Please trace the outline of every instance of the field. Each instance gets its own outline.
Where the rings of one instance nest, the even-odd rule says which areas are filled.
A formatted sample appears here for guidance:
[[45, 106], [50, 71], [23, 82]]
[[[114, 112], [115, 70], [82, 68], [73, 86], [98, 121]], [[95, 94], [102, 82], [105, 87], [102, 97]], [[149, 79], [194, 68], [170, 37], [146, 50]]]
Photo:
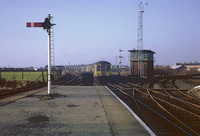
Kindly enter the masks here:
[[[24, 79], [34, 81], [36, 80], [43, 81], [42, 75], [42, 71], [22, 71], [24, 72], [20, 71], [19, 72], [17, 71], [13, 72], [0, 72], [0, 77], [6, 79], [7, 81], [18, 80]], [[44, 81], [47, 81], [47, 71], [46, 71], [44, 72], [43, 73]]]

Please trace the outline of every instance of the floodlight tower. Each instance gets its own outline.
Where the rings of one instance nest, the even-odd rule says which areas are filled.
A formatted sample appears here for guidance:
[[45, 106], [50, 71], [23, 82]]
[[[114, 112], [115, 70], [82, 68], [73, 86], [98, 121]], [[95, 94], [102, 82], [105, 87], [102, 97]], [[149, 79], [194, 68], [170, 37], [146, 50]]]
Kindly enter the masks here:
[[138, 51], [137, 55], [138, 61], [138, 75], [139, 77], [143, 77], [144, 75], [144, 71], [143, 64], [142, 59], [143, 61], [143, 20], [144, 6], [149, 4], [145, 3], [144, 5], [141, 1], [140, 4], [137, 6], [139, 6], [138, 19], [137, 35], [137, 49]]

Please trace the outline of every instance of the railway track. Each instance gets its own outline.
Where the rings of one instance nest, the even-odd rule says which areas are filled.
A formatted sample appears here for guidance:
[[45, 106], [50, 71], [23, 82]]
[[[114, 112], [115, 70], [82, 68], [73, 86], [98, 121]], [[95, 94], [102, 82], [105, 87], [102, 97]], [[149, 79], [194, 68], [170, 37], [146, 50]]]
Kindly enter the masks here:
[[200, 125], [200, 100], [193, 96], [186, 93], [188, 91], [185, 89], [179, 89], [181, 88], [177, 83], [176, 85], [176, 80], [181, 80], [192, 77], [181, 76], [177, 76], [179, 77], [173, 76], [175, 77], [167, 77], [157, 78], [153, 80], [148, 80], [135, 84], [128, 82], [123, 79], [121, 80], [118, 78], [108, 77], [110, 78], [103, 77], [99, 79], [98, 84], [106, 85], [119, 97], [148, 125], [152, 130], [155, 134], [160, 135], [200, 135], [200, 129], [199, 131]]
[[47, 86], [45, 84], [41, 84], [39, 85], [27, 88], [24, 88], [13, 90], [4, 91], [0, 92], [0, 99], [1, 99], [14, 95], [25, 92], [32, 90], [41, 88]]
[[[82, 78], [80, 76], [76, 75], [67, 74], [62, 76], [61, 76], [57, 81], [53, 82], [53, 86], [55, 87], [55, 85], [62, 85], [66, 86], [81, 85], [82, 83]], [[1, 99], [12, 96], [16, 95], [20, 93], [27, 92], [32, 90], [41, 88], [46, 86], [46, 84], [40, 84], [42, 85], [34, 86], [29, 88], [25, 88], [16, 90], [4, 91], [0, 92], [0, 99]]]
[[[195, 76], [184, 76], [162, 77], [149, 80], [143, 80], [142, 82], [134, 83], [129, 81], [126, 77], [114, 76], [107, 77], [100, 77], [95, 80], [95, 85], [100, 85], [107, 86], [135, 112], [152, 130], [156, 135], [200, 135], [200, 99], [186, 92], [194, 86], [193, 84], [197, 83], [193, 77]], [[70, 75], [68, 74], [63, 76], [58, 80], [54, 82], [54, 85], [82, 85], [82, 78], [77, 75]], [[12, 92], [9, 94], [0, 94], [0, 98], [5, 97], [19, 93], [20, 92]], [[188, 87], [183, 87], [183, 83], [186, 83]]]
[[55, 82], [55, 85], [62, 85], [66, 86], [81, 85], [82, 83], [82, 77], [81, 77], [77, 75], [65, 74], [67, 75], [63, 75], [59, 80], [60, 81]]
[[[146, 91], [147, 91], [148, 95], [151, 99], [149, 99], [157, 104], [155, 105], [157, 105], [167, 113], [167, 116], [165, 117], [171, 118], [171, 120], [177, 124], [182, 128], [188, 132], [190, 134], [195, 135], [199, 135], [199, 130], [197, 126], [197, 124], [200, 124], [200, 117], [199, 104], [199, 100], [194, 97], [190, 96], [178, 89], [173, 85], [174, 80], [172, 80], [171, 83], [172, 88], [174, 89], [173, 92], [176, 92], [172, 94], [174, 94], [176, 93], [176, 98], [175, 95], [167, 94], [169, 95], [161, 95], [157, 93], [159, 92], [153, 91], [151, 87], [154, 82], [150, 83], [149, 84]], [[165, 88], [165, 92], [167, 92], [166, 90]], [[165, 81], [164, 81], [165, 83], [167, 82]], [[184, 95], [184, 99], [183, 97]]]

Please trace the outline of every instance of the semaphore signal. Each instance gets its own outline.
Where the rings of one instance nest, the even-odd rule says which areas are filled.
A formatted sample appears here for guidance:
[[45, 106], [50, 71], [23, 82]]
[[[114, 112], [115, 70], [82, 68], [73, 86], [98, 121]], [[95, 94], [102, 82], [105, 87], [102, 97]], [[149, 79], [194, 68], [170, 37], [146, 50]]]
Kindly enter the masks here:
[[45, 21], [43, 22], [27, 22], [26, 25], [28, 27], [43, 27], [43, 29], [47, 29], [47, 30], [51, 28], [51, 26], [55, 25], [56, 24], [51, 24], [51, 22], [50, 21], [52, 17], [51, 18], [50, 13], [49, 15], [50, 17], [45, 18]]
[[52, 18], [50, 14], [49, 13], [47, 19], [46, 17], [44, 22], [28, 22], [26, 23], [26, 27], [43, 27], [43, 29], [47, 30], [48, 36], [48, 95], [51, 95], [51, 88], [52, 84], [51, 79], [51, 27], [56, 24], [51, 24], [50, 19], [51, 21], [51, 17]]
[[42, 22], [27, 22], [27, 27], [44, 27], [44, 23]]

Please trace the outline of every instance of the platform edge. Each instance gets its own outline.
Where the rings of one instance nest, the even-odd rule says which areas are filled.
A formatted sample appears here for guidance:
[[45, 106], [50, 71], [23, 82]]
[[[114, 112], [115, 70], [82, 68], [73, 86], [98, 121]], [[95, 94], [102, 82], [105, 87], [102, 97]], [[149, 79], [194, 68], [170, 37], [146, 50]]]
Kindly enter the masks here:
[[146, 130], [151, 136], [156, 136], [152, 130], [137, 116], [123, 101], [116, 95], [106, 86], [104, 87], [119, 100], [129, 111], [138, 121]]

